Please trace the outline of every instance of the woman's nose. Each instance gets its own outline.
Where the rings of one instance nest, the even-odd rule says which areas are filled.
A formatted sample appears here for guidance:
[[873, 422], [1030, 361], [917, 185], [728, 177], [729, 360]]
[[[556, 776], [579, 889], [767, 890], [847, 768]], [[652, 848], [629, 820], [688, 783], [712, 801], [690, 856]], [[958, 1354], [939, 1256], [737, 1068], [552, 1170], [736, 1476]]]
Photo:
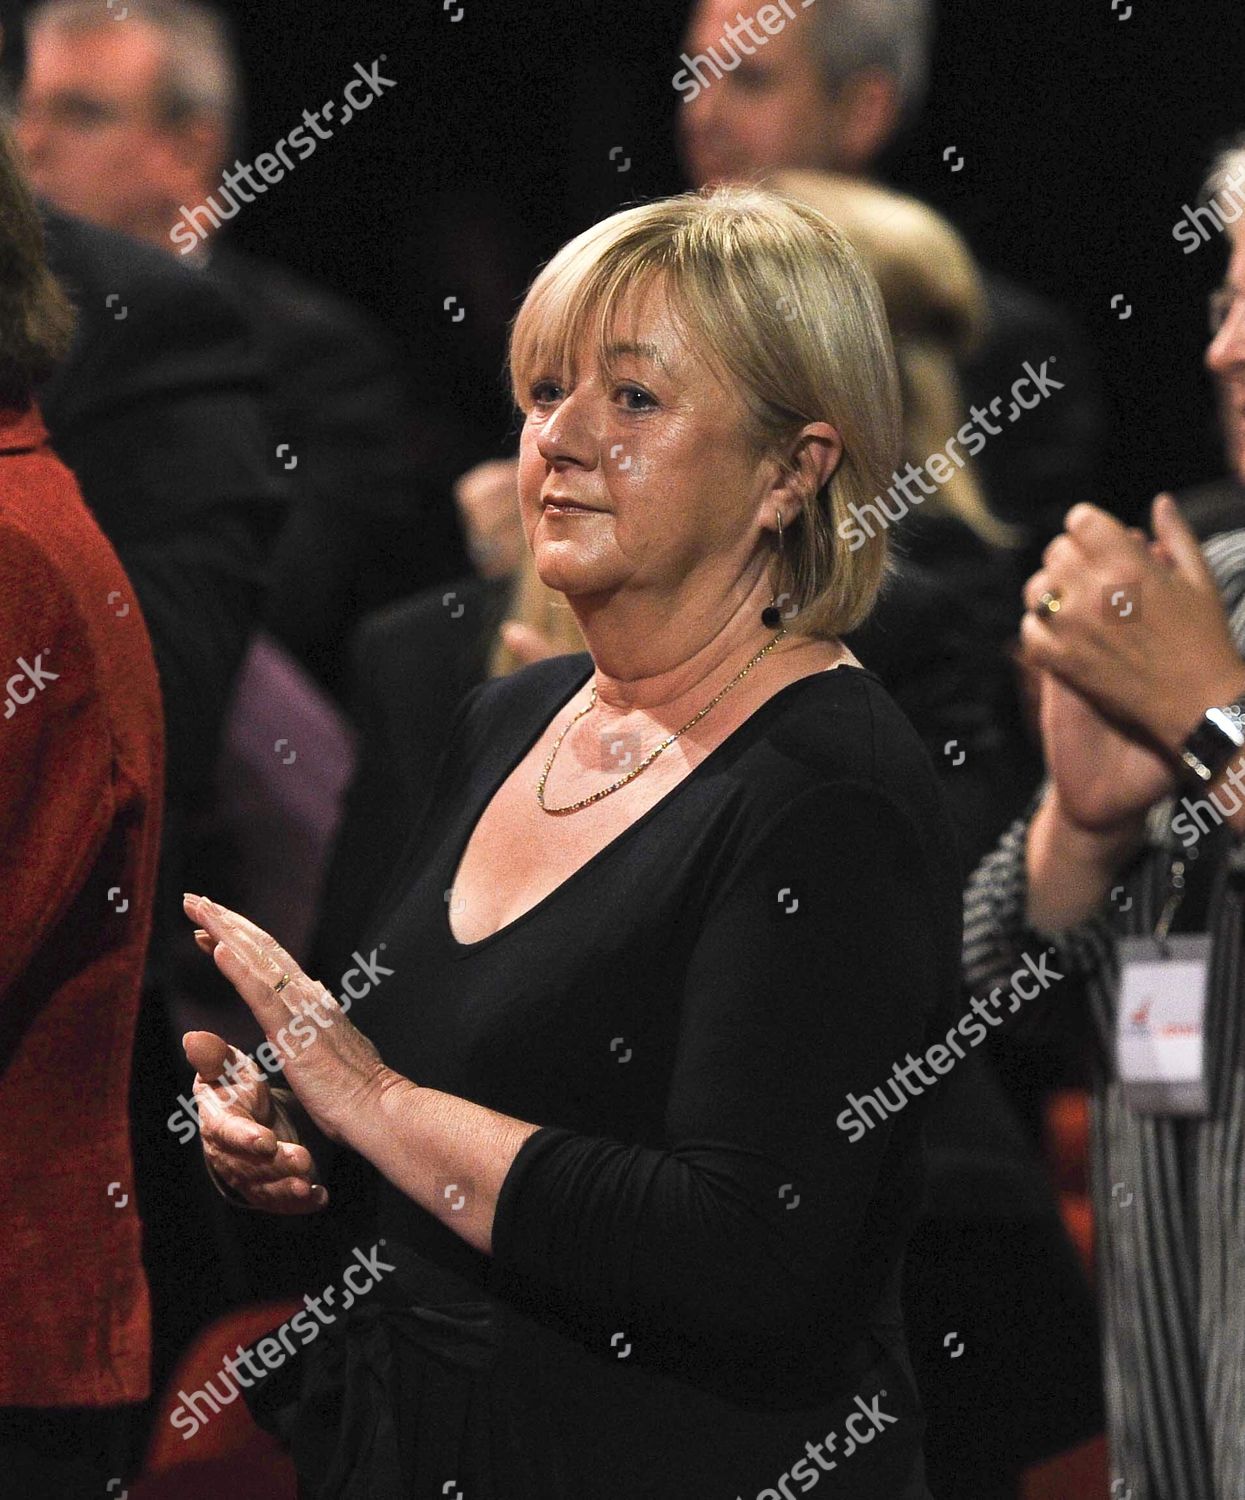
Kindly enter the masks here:
[[590, 470], [597, 465], [599, 454], [599, 442], [592, 413], [589, 395], [580, 387], [566, 396], [537, 431], [536, 442], [538, 450], [548, 464], [574, 464]]

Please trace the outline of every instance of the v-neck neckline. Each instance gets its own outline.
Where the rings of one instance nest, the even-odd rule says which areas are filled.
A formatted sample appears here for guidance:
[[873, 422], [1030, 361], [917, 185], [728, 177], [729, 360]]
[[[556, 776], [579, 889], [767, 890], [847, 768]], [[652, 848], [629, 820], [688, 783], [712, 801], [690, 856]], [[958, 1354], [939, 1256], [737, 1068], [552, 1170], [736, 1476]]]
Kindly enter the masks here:
[[451, 882], [441, 903], [442, 913], [441, 930], [452, 951], [463, 957], [479, 952], [545, 911], [562, 893], [580, 881], [671, 802], [732, 744], [745, 729], [755, 726], [791, 690], [841, 671], [878, 678], [870, 669], [846, 662], [803, 675], [784, 685], [766, 699], [667, 792], [529, 908], [500, 927], [476, 941], [464, 943], [455, 938], [450, 921], [454, 882], [479, 822], [492, 801], [558, 713], [565, 711], [596, 670], [592, 665], [554, 712], [542, 711], [534, 731], [525, 737], [516, 753], [509, 758], [499, 776], [490, 779], [481, 798], [472, 803], [463, 837], [457, 841], [448, 869]]

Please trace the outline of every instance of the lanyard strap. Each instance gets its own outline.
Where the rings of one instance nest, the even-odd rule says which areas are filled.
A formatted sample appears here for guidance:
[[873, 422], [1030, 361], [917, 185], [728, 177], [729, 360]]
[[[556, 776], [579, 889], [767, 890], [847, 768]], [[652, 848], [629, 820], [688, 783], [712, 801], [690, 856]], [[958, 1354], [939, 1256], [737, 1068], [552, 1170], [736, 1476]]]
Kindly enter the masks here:
[[[1218, 877], [1226, 868], [1245, 870], [1245, 844], [1240, 844], [1225, 824], [1220, 824], [1206, 831], [1192, 848], [1176, 844], [1169, 830], [1161, 845], [1168, 856], [1166, 894], [1152, 935], [1163, 957], [1171, 957], [1167, 939], [1173, 929], [1184, 932], [1208, 930], [1210, 908]], [[1181, 913], [1183, 920], [1176, 925], [1177, 913]]]
[[1168, 846], [1169, 859], [1168, 864], [1167, 895], [1152, 934], [1163, 958], [1170, 958], [1170, 950], [1167, 939], [1174, 918], [1183, 901], [1186, 891], [1185, 873], [1186, 865], [1184, 860]]

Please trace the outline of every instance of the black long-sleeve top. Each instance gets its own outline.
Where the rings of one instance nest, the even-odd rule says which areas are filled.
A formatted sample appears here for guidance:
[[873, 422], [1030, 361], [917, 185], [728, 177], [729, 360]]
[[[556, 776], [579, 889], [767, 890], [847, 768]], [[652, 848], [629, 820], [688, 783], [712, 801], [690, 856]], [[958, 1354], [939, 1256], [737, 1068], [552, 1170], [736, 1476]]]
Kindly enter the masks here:
[[[895, 1275], [921, 1196], [920, 1099], [859, 1139], [835, 1118], [951, 1023], [958, 993], [960, 872], [943, 793], [921, 742], [870, 671], [844, 666], [782, 687], [659, 801], [532, 909], [481, 941], [460, 945], [449, 930], [450, 885], [469, 835], [495, 791], [592, 670], [583, 654], [551, 660], [475, 689], [464, 701], [441, 758], [430, 808], [389, 890], [386, 912], [359, 945], [388, 970], [350, 1012], [390, 1066], [414, 1080], [541, 1126], [520, 1148], [497, 1201], [490, 1258], [383, 1180], [376, 1185], [375, 1233], [460, 1276], [552, 1333], [551, 1354], [526, 1343], [529, 1368], [511, 1381], [544, 1391], [540, 1421], [577, 1406], [592, 1432], [540, 1436], [538, 1451], [561, 1447], [545, 1493], [658, 1493], [657, 1453], [672, 1443], [740, 1488], [798, 1458], [809, 1417], [867, 1387], [913, 1419], [877, 1440], [886, 1486], [859, 1451], [845, 1465], [871, 1495], [925, 1495], [913, 1472], [915, 1406], [898, 1329]], [[629, 1463], [646, 1488], [593, 1489], [601, 1467]]]

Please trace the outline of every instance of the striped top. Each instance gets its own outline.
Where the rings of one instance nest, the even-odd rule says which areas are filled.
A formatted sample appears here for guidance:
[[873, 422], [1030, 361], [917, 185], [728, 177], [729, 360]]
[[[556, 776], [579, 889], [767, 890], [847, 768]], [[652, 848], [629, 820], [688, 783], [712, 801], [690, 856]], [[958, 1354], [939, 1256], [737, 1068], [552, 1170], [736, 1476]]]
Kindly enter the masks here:
[[[1167, 895], [1171, 843], [1181, 848], [1183, 792], [1151, 809], [1146, 847], [1131, 862], [1098, 915], [1061, 933], [1040, 933], [1026, 925], [1025, 833], [1045, 787], [973, 874], [965, 895], [965, 978], [974, 994], [984, 993], [1016, 967], [1022, 954], [1057, 950], [1050, 964], [1067, 978], [1054, 986], [1038, 1024], [1058, 1024], [1058, 1005], [1080, 997], [1090, 1008], [1099, 1047], [1091, 1113], [1092, 1185], [1104, 1330], [1104, 1357], [1112, 1500], [1241, 1500], [1245, 1495], [1245, 1023], [1245, 848], [1208, 813], [1198, 848], [1214, 865], [1206, 924], [1213, 938], [1206, 1030], [1211, 1111], [1200, 1119], [1137, 1115], [1123, 1101], [1115, 1067], [1115, 1018], [1118, 979], [1117, 936], [1152, 934]], [[1235, 642], [1245, 657], [1245, 529], [1214, 536], [1203, 549], [1225, 602]], [[1235, 794], [1228, 787], [1218, 794], [1220, 812], [1232, 813]]]

